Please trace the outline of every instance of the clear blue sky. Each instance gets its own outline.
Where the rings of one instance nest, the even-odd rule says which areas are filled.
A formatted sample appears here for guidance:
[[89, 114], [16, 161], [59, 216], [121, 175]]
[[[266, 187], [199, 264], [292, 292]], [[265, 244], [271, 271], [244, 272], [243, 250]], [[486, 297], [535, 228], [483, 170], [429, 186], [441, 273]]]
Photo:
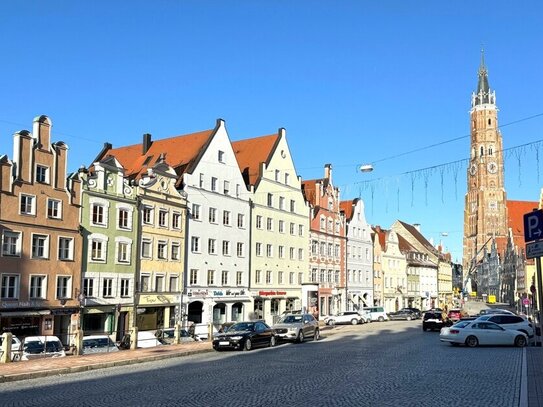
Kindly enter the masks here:
[[[64, 140], [69, 146], [70, 171], [91, 163], [106, 140], [115, 146], [138, 143], [147, 131], [156, 139], [212, 128], [217, 118], [224, 118], [232, 141], [272, 133], [284, 126], [299, 174], [306, 179], [322, 177], [324, 163], [332, 163], [334, 183], [341, 187], [343, 200], [360, 196], [366, 201], [368, 222], [388, 228], [397, 218], [410, 223], [420, 223], [425, 236], [439, 241], [441, 232], [449, 233], [444, 242], [456, 259], [461, 260], [464, 196], [466, 189], [466, 166], [459, 168], [456, 181], [450, 167], [445, 167], [442, 184], [439, 172], [415, 171], [413, 178], [399, 174], [467, 158], [469, 150], [469, 122], [470, 94], [476, 88], [481, 49], [484, 45], [491, 89], [496, 90], [501, 126], [543, 113], [542, 49], [543, 29], [543, 6], [541, 2], [471, 1], [205, 1], [1, 1], [0, 5], [0, 154], [12, 155], [12, 133], [23, 128], [31, 129], [33, 117], [46, 113], [53, 121], [53, 141]], [[543, 168], [537, 171], [536, 151], [543, 151], [527, 148], [506, 159], [506, 186], [509, 199], [538, 200], [543, 178]], [[543, 115], [502, 128], [505, 149], [543, 139]], [[380, 160], [418, 148], [456, 138], [460, 140], [395, 159]], [[375, 161], [375, 171], [369, 175], [356, 172], [358, 164]], [[363, 187], [362, 181], [379, 179], [373, 188]]]

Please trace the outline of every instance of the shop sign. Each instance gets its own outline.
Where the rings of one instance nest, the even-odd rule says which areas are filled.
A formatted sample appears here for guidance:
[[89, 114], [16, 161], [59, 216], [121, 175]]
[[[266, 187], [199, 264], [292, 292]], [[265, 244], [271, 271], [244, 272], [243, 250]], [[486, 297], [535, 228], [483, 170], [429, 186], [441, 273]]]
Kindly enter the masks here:
[[283, 296], [287, 294], [287, 292], [285, 291], [277, 291], [271, 290], [269, 291], [259, 291], [258, 294], [260, 296]]
[[216, 290], [211, 292], [213, 296], [241, 296], [245, 295], [245, 290], [243, 289], [239, 290]]
[[52, 309], [51, 312], [54, 315], [67, 315], [79, 313], [79, 308], [58, 308], [56, 309]]
[[139, 305], [140, 304], [170, 304], [175, 302], [175, 296], [171, 295], [170, 296], [166, 295], [140, 295]]
[[39, 307], [43, 306], [43, 302], [41, 301], [19, 301], [15, 302], [11, 301], [9, 302], [1, 302], [0, 305], [1, 308], [9, 309], [16, 308], [28, 308]]
[[188, 297], [206, 297], [208, 294], [208, 290], [189, 290], [187, 294]]

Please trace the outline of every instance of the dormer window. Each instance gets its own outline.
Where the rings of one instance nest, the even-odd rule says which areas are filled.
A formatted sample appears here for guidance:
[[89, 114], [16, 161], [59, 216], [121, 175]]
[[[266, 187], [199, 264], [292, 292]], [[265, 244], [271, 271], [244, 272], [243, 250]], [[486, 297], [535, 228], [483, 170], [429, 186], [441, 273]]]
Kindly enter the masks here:
[[45, 166], [40, 165], [36, 165], [36, 182], [45, 184], [49, 184], [49, 168]]

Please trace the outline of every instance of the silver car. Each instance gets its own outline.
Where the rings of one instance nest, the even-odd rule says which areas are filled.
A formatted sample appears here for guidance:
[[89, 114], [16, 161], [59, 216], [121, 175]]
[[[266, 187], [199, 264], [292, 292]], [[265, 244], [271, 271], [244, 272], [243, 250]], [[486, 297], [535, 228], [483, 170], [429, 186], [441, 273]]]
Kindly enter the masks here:
[[308, 338], [312, 338], [317, 341], [320, 337], [319, 322], [310, 314], [286, 314], [273, 326], [277, 337], [282, 340], [293, 341], [300, 343]]

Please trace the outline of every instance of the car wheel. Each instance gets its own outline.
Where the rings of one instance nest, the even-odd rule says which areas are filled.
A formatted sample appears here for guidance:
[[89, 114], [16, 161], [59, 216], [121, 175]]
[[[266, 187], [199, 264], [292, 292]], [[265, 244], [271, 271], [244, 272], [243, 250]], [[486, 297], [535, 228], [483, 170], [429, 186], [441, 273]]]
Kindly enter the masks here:
[[331, 326], [335, 325], [335, 322], [332, 320], [328, 320], [326, 324], [329, 326]]
[[320, 331], [319, 329], [315, 329], [314, 335], [313, 339], [315, 340], [313, 341], [318, 341], [320, 338]]
[[379, 322], [384, 322], [384, 319], [381, 315], [378, 319]]
[[297, 341], [299, 343], [305, 342], [304, 341], [304, 334], [302, 330], [300, 330], [298, 334]]
[[244, 346], [244, 350], [248, 351], [252, 349], [252, 343], [250, 339], [246, 339]]
[[515, 338], [514, 344], [518, 347], [525, 347], [527, 342], [525, 337], [521, 335], [519, 335]]
[[276, 344], [276, 340], [275, 336], [271, 336], [269, 345], [270, 347], [274, 347]]
[[410, 315], [409, 317], [408, 315], [406, 318], [407, 321], [410, 321], [411, 319]]
[[354, 318], [351, 320], [351, 324], [353, 325], [357, 325], [358, 324], [358, 320]]
[[424, 325], [422, 328], [425, 333], [427, 330], [427, 329]]
[[478, 346], [478, 339], [474, 336], [468, 336], [466, 339], [465, 344], [469, 347], [474, 347]]

